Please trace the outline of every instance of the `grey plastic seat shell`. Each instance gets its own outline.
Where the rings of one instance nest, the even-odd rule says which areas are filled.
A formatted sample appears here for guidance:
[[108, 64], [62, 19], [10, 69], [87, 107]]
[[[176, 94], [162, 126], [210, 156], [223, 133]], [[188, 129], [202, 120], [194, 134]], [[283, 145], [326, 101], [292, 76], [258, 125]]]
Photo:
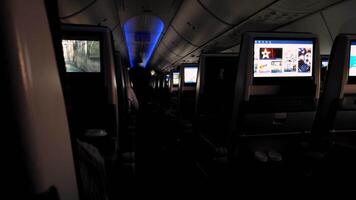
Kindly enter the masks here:
[[231, 118], [232, 99], [235, 80], [235, 75], [238, 59], [238, 54], [234, 53], [205, 53], [200, 56], [199, 71], [196, 89], [195, 116], [195, 123], [199, 129], [199, 133], [212, 140], [211, 143], [220, 143], [220, 145], [226, 145], [228, 129], [228, 125]]
[[356, 132], [356, 125], [355, 121], [356, 117], [356, 106], [355, 102], [356, 98], [356, 82], [352, 82], [349, 76], [350, 58], [351, 42], [356, 40], [356, 35], [346, 34], [341, 34], [335, 39], [330, 56], [327, 75], [324, 87], [325, 87], [324, 92], [321, 96], [314, 125], [314, 133], [317, 135], [334, 132]]
[[[231, 123], [231, 132], [233, 135], [244, 136], [279, 135], [283, 135], [307, 133], [311, 132], [316, 111], [316, 107], [319, 97], [320, 88], [319, 45], [318, 37], [310, 33], [294, 33], [274, 32], [270, 33], [258, 32], [249, 32], [244, 34], [241, 45], [239, 62], [237, 71], [235, 87], [235, 93], [233, 103], [233, 111]], [[275, 84], [264, 84], [254, 85], [254, 39], [281, 40], [314, 40], [314, 50], [313, 59], [312, 78], [310, 83], [315, 87], [306, 99], [310, 102], [311, 106], [307, 107], [303, 106], [300, 99], [305, 97], [296, 95], [286, 99], [280, 98], [278, 101], [278, 95], [282, 87], [287, 86]], [[262, 97], [277, 97], [277, 101], [271, 100], [271, 103], [266, 105], [274, 105], [278, 110], [269, 109], [263, 110], [263, 109], [251, 111], [246, 106], [254, 99], [264, 103]], [[284, 106], [288, 108], [279, 108], [278, 102], [287, 102], [290, 101], [290, 105]], [[296, 106], [292, 102], [297, 102]]]

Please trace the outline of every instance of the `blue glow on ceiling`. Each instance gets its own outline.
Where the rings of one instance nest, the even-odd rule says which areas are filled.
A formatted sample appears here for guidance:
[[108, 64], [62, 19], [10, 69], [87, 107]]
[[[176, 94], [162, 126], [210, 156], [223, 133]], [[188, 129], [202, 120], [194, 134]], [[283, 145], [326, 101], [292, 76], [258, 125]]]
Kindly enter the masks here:
[[132, 35], [130, 33], [129, 35], [128, 28], [128, 24], [126, 24], [128, 23], [124, 24], [124, 30], [125, 36], [125, 40], [128, 51], [129, 60], [131, 68], [132, 67], [134, 67], [133, 56], [132, 49], [128, 48], [132, 45], [130, 42], [131, 41], [133, 41]]
[[162, 33], [164, 29], [164, 25], [163, 21], [159, 18], [154, 16], [146, 15], [137, 16], [130, 19], [126, 21], [123, 27], [125, 38], [126, 45], [128, 52], [129, 60], [131, 68], [132, 67], [140, 66], [145, 68], [149, 62], [160, 38]]

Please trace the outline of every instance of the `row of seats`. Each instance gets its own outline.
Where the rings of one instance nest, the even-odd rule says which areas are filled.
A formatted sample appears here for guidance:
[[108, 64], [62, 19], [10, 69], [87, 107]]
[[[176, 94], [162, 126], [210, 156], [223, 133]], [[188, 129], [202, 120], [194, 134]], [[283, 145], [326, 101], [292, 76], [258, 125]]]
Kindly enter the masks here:
[[[221, 147], [229, 149], [232, 161], [245, 152], [279, 152], [296, 151], [290, 149], [303, 141], [321, 141], [334, 135], [344, 133], [346, 142], [350, 143], [351, 134], [356, 130], [354, 123], [356, 93], [354, 75], [351, 66], [354, 58], [353, 43], [356, 37], [352, 35], [342, 34], [335, 39], [331, 54], [323, 92], [320, 92], [320, 66], [319, 41], [316, 35], [305, 33], [276, 33], [250, 32], [243, 35], [239, 56], [226, 54], [201, 54], [199, 70], [196, 100], [195, 122], [196, 132], [216, 148]], [[335, 137], [331, 140], [335, 143]]]

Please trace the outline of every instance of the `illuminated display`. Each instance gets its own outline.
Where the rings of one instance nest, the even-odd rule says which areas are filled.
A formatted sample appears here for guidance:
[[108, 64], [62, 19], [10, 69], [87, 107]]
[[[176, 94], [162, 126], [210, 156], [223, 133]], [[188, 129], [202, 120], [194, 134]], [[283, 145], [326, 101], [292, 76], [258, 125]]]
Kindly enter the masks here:
[[349, 72], [349, 76], [356, 76], [356, 42], [352, 42], [351, 44], [350, 55], [350, 61], [349, 68], [350, 66]]
[[196, 67], [185, 67], [184, 70], [184, 83], [196, 83], [197, 77], [198, 68]]
[[323, 60], [321, 64], [321, 67], [326, 68], [328, 67], [328, 61], [327, 60]]
[[179, 75], [181, 75], [177, 72], [173, 73], [173, 85], [178, 85], [179, 83]]
[[254, 77], [308, 77], [312, 76], [313, 58], [313, 40], [255, 40], [254, 45]]
[[62, 40], [63, 53], [65, 61], [66, 72], [82, 72], [86, 73], [91, 72], [101, 72], [100, 49], [100, 41], [88, 40]]

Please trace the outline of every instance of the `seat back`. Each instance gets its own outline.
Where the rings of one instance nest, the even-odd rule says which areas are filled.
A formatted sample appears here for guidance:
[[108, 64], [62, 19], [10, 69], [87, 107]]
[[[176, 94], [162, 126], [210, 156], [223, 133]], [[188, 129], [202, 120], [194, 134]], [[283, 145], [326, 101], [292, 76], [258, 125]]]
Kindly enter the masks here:
[[232, 132], [240, 136], [282, 135], [306, 133], [311, 132], [318, 101], [320, 86], [319, 45], [318, 39], [315, 35], [306, 33], [248, 33], [244, 34], [241, 46], [240, 55], [235, 86], [235, 92], [233, 106], [233, 116], [231, 124]]
[[177, 92], [179, 90], [180, 78], [180, 72], [175, 70], [176, 71], [172, 71], [170, 74], [171, 79], [170, 80], [170, 92], [173, 93]]
[[[65, 81], [64, 89], [67, 96], [68, 117], [73, 134], [85, 140], [87, 131], [91, 129], [97, 129], [104, 130], [108, 133], [105, 137], [105, 144], [94, 144], [101, 146], [98, 148], [106, 153], [113, 153], [117, 151], [118, 137], [118, 93], [116, 79], [115, 63], [111, 32], [108, 28], [104, 27], [80, 25], [62, 25], [63, 38], [62, 39], [63, 53], [65, 60], [65, 73], [64, 77]], [[88, 139], [95, 142], [99, 139]]]
[[321, 81], [320, 85], [321, 89], [321, 93], [322, 93], [324, 89], [325, 81], [327, 73], [328, 68], [329, 56], [327, 55], [322, 55], [321, 58], [321, 62], [320, 77], [320, 81]]
[[200, 57], [200, 61], [198, 79], [196, 88], [195, 117], [195, 126], [199, 129], [199, 133], [202, 134], [209, 139], [213, 143], [217, 143], [217, 145], [225, 145], [226, 143], [228, 129], [231, 116], [233, 93], [236, 72], [238, 60], [238, 54], [202, 54]]
[[356, 126], [355, 122], [356, 112], [356, 56], [356, 35], [342, 34], [335, 39], [330, 56], [324, 91], [321, 96], [320, 102], [318, 108], [317, 115], [314, 126], [315, 134], [323, 134], [332, 132], [337, 133], [356, 132]]
[[179, 94], [179, 102], [182, 120], [191, 120], [193, 119], [194, 111], [195, 97], [196, 85], [198, 70], [198, 65], [196, 64], [182, 64], [180, 67], [180, 73]]

